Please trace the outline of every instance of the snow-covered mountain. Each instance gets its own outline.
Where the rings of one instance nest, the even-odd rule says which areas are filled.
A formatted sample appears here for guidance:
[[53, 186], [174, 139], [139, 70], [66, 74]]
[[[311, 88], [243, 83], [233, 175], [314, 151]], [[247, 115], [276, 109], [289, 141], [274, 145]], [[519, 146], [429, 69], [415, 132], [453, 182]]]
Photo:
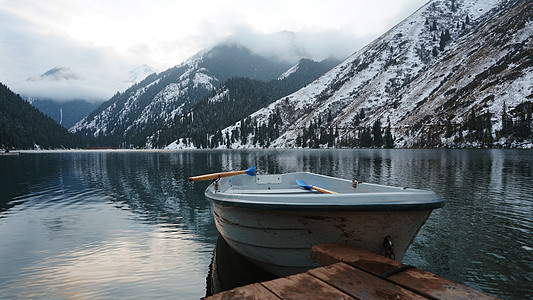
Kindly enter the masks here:
[[130, 70], [129, 73], [130, 76], [127, 80], [127, 82], [132, 83], [137, 83], [141, 81], [147, 77], [148, 76], [154, 73], [157, 73], [157, 70], [150, 66], [145, 64], [142, 64]]
[[80, 75], [70, 68], [57, 66], [47, 71], [42, 74], [30, 77], [26, 81], [50, 81], [71, 80], [75, 80], [80, 79]]
[[[57, 66], [41, 74], [32, 76], [28, 78], [21, 84], [27, 87], [33, 92], [29, 95], [23, 93], [23, 98], [39, 110], [54, 120], [65, 128], [69, 128], [78, 122], [99, 106], [102, 102], [89, 98], [92, 98], [84, 92], [91, 89], [89, 83], [85, 82], [85, 72], [77, 71], [69, 67]], [[123, 81], [131, 84], [139, 82], [156, 71], [148, 65], [141, 65], [131, 69], [128, 73], [128, 78], [124, 77]]]
[[[533, 108], [533, 2], [516, 0], [433, 0], [383, 35], [351, 56], [329, 72], [304, 88], [250, 115], [253, 124], [268, 126], [269, 120], [275, 119], [281, 133], [262, 143], [249, 137], [232, 142], [230, 147], [293, 147], [358, 146], [365, 134], [371, 135], [371, 128], [377, 125], [379, 137], [387, 131], [393, 133], [395, 147], [411, 147], [514, 146], [531, 147], [531, 116]], [[242, 122], [238, 122], [222, 131], [222, 136], [234, 132], [240, 133]]]
[[[334, 59], [329, 59], [318, 62], [308, 59], [301, 59], [298, 63], [276, 79], [268, 81], [263, 81], [246, 78], [230, 78], [210, 96], [202, 100], [192, 109], [184, 114], [176, 115], [174, 119], [167, 123], [152, 134], [148, 139], [146, 146], [150, 148], [155, 147], [160, 148], [172, 143], [168, 148], [194, 148], [220, 147], [223, 139], [219, 131], [236, 121], [245, 119], [248, 115], [265, 106], [282, 96], [290, 94], [315, 80], [340, 62]], [[215, 136], [209, 142], [206, 137], [211, 134]]]
[[277, 60], [256, 55], [246, 48], [236, 44], [223, 44], [198, 54], [183, 63], [158, 74], [154, 74], [134, 85], [122, 93], [118, 93], [70, 129], [71, 132], [98, 138], [100, 142], [108, 146], [131, 147], [143, 147], [146, 143], [146, 139], [152, 132], [178, 115], [188, 111], [228, 79], [232, 77], [244, 77], [262, 80], [268, 80], [276, 78], [290, 67], [288, 63]]

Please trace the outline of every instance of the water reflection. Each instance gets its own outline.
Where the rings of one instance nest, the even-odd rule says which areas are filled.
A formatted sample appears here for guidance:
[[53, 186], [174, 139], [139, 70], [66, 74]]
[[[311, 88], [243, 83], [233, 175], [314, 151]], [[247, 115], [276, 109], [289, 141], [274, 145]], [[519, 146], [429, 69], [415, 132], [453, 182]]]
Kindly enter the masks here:
[[221, 171], [243, 169], [256, 164], [260, 173], [276, 173], [305, 171], [381, 184], [429, 189], [448, 200], [445, 207], [434, 212], [407, 253], [404, 261], [447, 278], [504, 298], [531, 298], [533, 244], [531, 240], [533, 225], [533, 152], [520, 150], [394, 150], [221, 150], [158, 152], [122, 152], [110, 151], [25, 154], [0, 158], [0, 287], [3, 295], [34, 298], [51, 297], [116, 297], [169, 296], [181, 298], [196, 298], [203, 296], [208, 268], [218, 235], [212, 220], [209, 204], [202, 196], [208, 182], [188, 183], [188, 176]]
[[[261, 167], [266, 165], [267, 173], [278, 172], [307, 171], [383, 184], [434, 190], [439, 195], [447, 199], [447, 205], [433, 214], [406, 256], [405, 261], [445, 277], [505, 298], [530, 298], [533, 294], [530, 284], [532, 277], [531, 271], [533, 248], [531, 233], [533, 226], [533, 152], [517, 150], [317, 150], [293, 151], [266, 151], [243, 153], [246, 162], [255, 161]], [[228, 169], [234, 169], [234, 165], [227, 163]]]
[[144, 153], [75, 152], [20, 155], [20, 160], [0, 161], [3, 170], [9, 170], [0, 175], [0, 266], [0, 289], [3, 298], [85, 298], [164, 297], [199, 298], [204, 294], [205, 275], [216, 236], [209, 208], [202, 195], [202, 188], [188, 183], [185, 176], [169, 162], [171, 157], [163, 158]]
[[276, 278], [275, 276], [257, 267], [251, 263], [243, 256], [233, 250], [225, 241], [221, 236], [219, 236], [213, 254], [213, 256], [206, 279], [206, 296], [210, 296], [214, 294], [233, 289], [242, 286], [258, 282], [268, 281]]
[[214, 244], [215, 231], [212, 225], [212, 220], [208, 204], [203, 197], [203, 191], [208, 183], [195, 185], [188, 182], [187, 178], [191, 175], [203, 171], [197, 167], [197, 161], [193, 153], [183, 152], [170, 154], [160, 153], [142, 152], [138, 153], [112, 153], [84, 154], [86, 159], [78, 159], [74, 161], [73, 169], [76, 176], [93, 186], [103, 190], [112, 197], [111, 201], [117, 207], [135, 212], [136, 221], [152, 224], [164, 224], [165, 230], [173, 230], [173, 226], [189, 231], [201, 240], [205, 238]]

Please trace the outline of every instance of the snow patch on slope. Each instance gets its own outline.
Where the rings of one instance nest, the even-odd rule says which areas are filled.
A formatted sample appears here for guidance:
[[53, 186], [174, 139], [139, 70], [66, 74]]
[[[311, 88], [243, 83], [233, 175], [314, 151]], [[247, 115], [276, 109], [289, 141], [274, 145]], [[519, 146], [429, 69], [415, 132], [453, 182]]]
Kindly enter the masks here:
[[292, 74], [296, 72], [298, 70], [299, 66], [299, 64], [296, 64], [281, 75], [276, 79], [278, 80], [282, 80], [288, 77]]
[[[520, 71], [514, 71], [512, 62], [500, 76], [515, 76], [513, 80], [495, 80], [489, 71], [497, 67], [501, 59], [515, 54], [522, 45], [530, 52], [533, 37], [531, 21], [504, 44], [496, 48], [492, 35], [505, 40], [506, 28], [494, 33], [494, 27], [503, 25], [498, 18], [512, 25], [512, 17], [507, 17], [511, 12], [505, 5], [513, 4], [505, 1], [492, 0], [486, 1], [475, 0], [455, 1], [457, 6], [453, 7], [450, 1], [435, 0], [430, 2], [385, 34], [351, 56], [329, 72], [304, 88], [275, 102], [251, 115], [259, 123], [265, 123], [276, 110], [280, 112], [284, 127], [281, 136], [271, 143], [269, 147], [294, 147], [296, 139], [309, 124], [325, 117], [329, 111], [335, 116], [334, 120], [325, 126], [340, 128], [341, 135], [356, 135], [358, 128], [369, 127], [378, 119], [383, 126], [391, 125], [393, 134], [401, 137], [397, 142], [397, 146], [408, 147], [413, 146], [421, 136], [436, 128], [442, 132], [443, 124], [447, 119], [457, 124], [466, 122], [472, 109], [493, 114], [493, 133], [501, 128], [500, 117], [505, 103], [510, 110], [532, 95], [532, 66]], [[440, 37], [446, 30], [450, 31], [451, 39], [442, 51], [439, 44]], [[237, 123], [223, 130], [223, 134], [230, 133], [241, 125]], [[366, 116], [357, 125], [354, 121], [362, 111]], [[233, 147], [253, 147], [247, 140]], [[485, 53], [485, 47], [493, 47], [491, 52]], [[430, 28], [434, 20], [438, 30]], [[498, 11], [487, 12], [498, 6]], [[449, 142], [450, 138], [444, 138], [445, 143]], [[470, 87], [477, 91], [473, 95]]]

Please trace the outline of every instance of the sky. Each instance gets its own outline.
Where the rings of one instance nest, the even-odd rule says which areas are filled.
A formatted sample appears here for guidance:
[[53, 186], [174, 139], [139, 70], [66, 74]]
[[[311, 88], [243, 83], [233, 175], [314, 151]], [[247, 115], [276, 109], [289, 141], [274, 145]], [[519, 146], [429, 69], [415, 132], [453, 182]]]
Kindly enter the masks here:
[[[149, 65], [157, 71], [162, 71], [183, 62], [200, 51], [229, 39], [237, 40], [260, 54], [269, 53], [291, 62], [296, 59], [294, 55], [288, 55], [295, 46], [305, 51], [310, 58], [317, 60], [333, 57], [344, 59], [385, 32], [420, 8], [428, 0], [339, 0], [315, 1], [271, 0], [267, 1], [251, 0], [148, 0], [0, 0], [0, 82], [24, 96], [52, 98], [59, 100], [82, 99], [97, 101], [107, 100], [118, 91], [122, 91], [132, 84], [129, 71], [141, 65]], [[42, 73], [58, 66], [71, 75], [68, 80], [52, 77], [45, 80], [37, 80]], [[289, 31], [295, 34], [278, 34]]]

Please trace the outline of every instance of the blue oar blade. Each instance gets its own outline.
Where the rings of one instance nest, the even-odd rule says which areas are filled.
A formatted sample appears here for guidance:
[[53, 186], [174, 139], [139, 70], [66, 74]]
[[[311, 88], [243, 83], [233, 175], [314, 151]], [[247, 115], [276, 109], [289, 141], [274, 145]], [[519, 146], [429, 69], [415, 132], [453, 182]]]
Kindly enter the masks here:
[[255, 176], [256, 174], [256, 167], [254, 166], [252, 166], [245, 170], [246, 174], [247, 174], [251, 176]]
[[308, 185], [302, 180], [296, 180], [297, 184], [306, 189], [311, 190], [312, 188], [312, 186]]

